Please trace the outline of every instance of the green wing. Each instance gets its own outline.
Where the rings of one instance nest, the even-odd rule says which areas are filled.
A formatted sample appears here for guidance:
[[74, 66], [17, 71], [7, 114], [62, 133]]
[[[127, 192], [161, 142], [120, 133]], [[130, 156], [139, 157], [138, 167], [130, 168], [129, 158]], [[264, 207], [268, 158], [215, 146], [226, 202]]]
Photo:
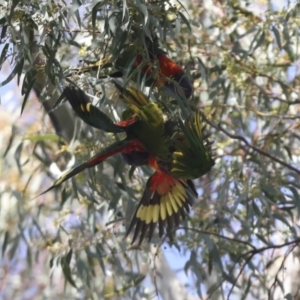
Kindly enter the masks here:
[[204, 175], [210, 171], [214, 164], [210, 148], [211, 144], [207, 139], [207, 136], [203, 136], [203, 132], [205, 128], [202, 123], [202, 118], [200, 112], [196, 112], [184, 125], [180, 120], [180, 124], [182, 132], [178, 137], [174, 144], [175, 150], [173, 153], [172, 162], [171, 173], [174, 177], [184, 179], [195, 179]]
[[142, 92], [139, 90], [132, 87], [130, 87], [126, 88], [121, 85], [120, 82], [114, 79], [112, 81], [117, 89], [118, 89], [122, 98], [127, 104], [131, 105], [140, 106], [144, 106], [150, 103], [150, 101], [148, 97]]
[[118, 153], [122, 153], [125, 151], [126, 153], [131, 150], [136, 142], [135, 140], [130, 140], [124, 139], [124, 140], [116, 142], [102, 150], [87, 161], [81, 164], [76, 166], [69, 171], [63, 174], [60, 178], [55, 181], [53, 185], [46, 190], [41, 193], [40, 195], [44, 194], [53, 189], [59, 186], [64, 182], [78, 174], [84, 170], [88, 168], [91, 168], [101, 163], [106, 159]]
[[139, 122], [133, 127], [132, 134], [142, 143], [146, 150], [155, 156], [163, 160], [168, 160], [171, 154], [169, 148], [170, 142], [170, 138], [166, 135], [165, 130], [164, 118], [163, 113], [157, 103], [151, 102], [147, 96], [140, 91], [132, 87], [126, 88], [122, 87], [117, 81], [113, 81], [115, 85], [120, 92], [121, 97], [123, 98], [128, 105], [128, 109], [126, 111], [126, 117], [134, 115], [138, 116]]
[[113, 122], [107, 115], [102, 112], [90, 102], [89, 98], [82, 89], [73, 86], [69, 86], [64, 89], [63, 93], [67, 100], [68, 100], [77, 116], [81, 118], [83, 121], [89, 125], [107, 132], [111, 132], [115, 133], [122, 132], [125, 131], [117, 125], [113, 123]]

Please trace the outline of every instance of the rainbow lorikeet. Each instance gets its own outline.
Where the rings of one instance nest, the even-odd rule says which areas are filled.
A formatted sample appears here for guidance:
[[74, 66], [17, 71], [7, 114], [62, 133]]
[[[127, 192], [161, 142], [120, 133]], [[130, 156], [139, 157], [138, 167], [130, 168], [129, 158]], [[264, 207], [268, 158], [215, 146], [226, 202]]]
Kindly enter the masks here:
[[203, 134], [203, 129], [200, 112], [195, 113], [184, 123], [180, 120], [178, 126], [170, 125], [170, 121], [164, 122], [162, 111], [156, 103], [152, 102], [141, 92], [133, 88], [125, 88], [115, 81], [116, 88], [120, 91], [120, 95], [128, 106], [123, 115], [123, 121], [115, 123], [90, 102], [86, 94], [80, 89], [70, 86], [65, 88], [64, 94], [77, 115], [88, 124], [102, 130], [109, 132], [126, 132], [126, 139], [116, 142], [101, 151], [86, 162], [77, 166], [60, 177], [45, 193], [87, 168], [95, 167], [109, 157], [117, 153], [121, 153], [126, 161], [132, 165], [147, 165], [154, 169], [154, 172], [147, 181], [146, 187], [126, 234], [126, 236], [134, 229], [133, 244], [139, 236], [139, 245], [147, 234], [149, 242], [153, 235], [156, 225], [159, 224], [159, 235], [162, 236], [167, 226], [167, 231], [171, 231], [174, 224], [178, 228], [180, 217], [185, 218], [194, 200], [198, 195], [191, 180], [204, 175], [211, 169], [214, 163], [210, 149], [211, 145]]
[[[183, 94], [186, 99], [190, 98], [193, 92], [193, 87], [191, 81], [184, 71], [175, 61], [168, 57], [166, 52], [159, 48], [152, 52], [148, 51], [148, 56], [143, 56], [142, 54], [138, 54], [136, 57], [132, 67], [134, 71], [141, 68], [141, 73], [146, 75], [146, 83], [151, 84], [155, 87], [166, 87], [176, 95], [182, 96]], [[116, 62], [115, 66], [118, 70], [118, 71], [108, 75], [114, 78], [119, 77], [123, 77], [124, 70], [128, 69], [128, 60], [125, 64], [125, 59], [127, 55], [127, 51], [131, 52], [130, 47]]]
[[193, 117], [186, 122], [187, 128], [180, 132], [172, 147], [174, 147], [171, 161], [168, 162], [162, 161], [152, 156], [148, 158], [148, 165], [155, 169], [155, 173], [148, 179], [144, 193], [141, 199], [127, 231], [127, 236], [134, 228], [134, 233], [133, 242], [140, 235], [139, 243], [141, 243], [148, 231], [148, 239], [150, 240], [158, 222], [159, 225], [159, 236], [161, 237], [164, 231], [165, 222], [167, 222], [168, 231], [172, 230], [174, 224], [178, 228], [181, 216], [184, 220], [186, 212], [189, 213], [189, 207], [193, 204], [194, 200], [198, 196], [193, 183], [190, 179], [195, 179], [208, 173], [214, 164], [214, 161], [209, 149], [211, 144], [210, 142], [204, 143], [208, 136], [201, 136], [204, 129], [201, 125], [200, 113], [196, 113]]
[[[146, 51], [142, 48], [137, 40], [133, 43], [124, 48], [123, 52], [114, 61], [114, 65], [115, 71], [107, 75], [101, 75], [97, 78], [107, 78], [105, 77], [117, 78], [126, 76], [132, 79], [140, 74], [146, 76], [146, 84], [156, 87], [166, 87], [176, 95], [178, 95], [187, 99], [190, 98], [193, 92], [193, 85], [190, 79], [184, 71], [175, 61], [168, 57], [166, 52], [159, 47], [157, 38], [153, 38], [152, 42], [149, 38], [145, 39]], [[111, 59], [105, 59], [90, 66], [81, 68], [80, 72], [84, 72], [88, 70], [98, 70], [100, 66], [104, 70], [107, 66], [111, 66]]]

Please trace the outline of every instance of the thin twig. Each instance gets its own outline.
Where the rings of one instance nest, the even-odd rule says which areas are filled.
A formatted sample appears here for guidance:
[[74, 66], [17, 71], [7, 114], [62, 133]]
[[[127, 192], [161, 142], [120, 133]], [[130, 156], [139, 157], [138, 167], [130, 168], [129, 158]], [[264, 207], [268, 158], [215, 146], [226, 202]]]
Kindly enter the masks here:
[[65, 28], [61, 30], [69, 33], [94, 33], [92, 32], [99, 33], [103, 33], [100, 31], [94, 31], [91, 29], [69, 29]]
[[299, 104], [300, 102], [300, 100], [291, 101], [275, 95], [275, 94], [266, 88], [263, 87], [256, 83], [255, 79], [251, 76], [249, 78], [252, 84], [256, 86], [262, 93], [268, 97], [281, 102], [286, 103], [290, 105]]
[[218, 124], [218, 129], [219, 129], [228, 136], [233, 139], [236, 139], [241, 141], [245, 143], [248, 147], [261, 154], [280, 164], [285, 167], [295, 172], [299, 175], [300, 175], [300, 170], [294, 167], [278, 158], [277, 158], [270, 154], [251, 144], [243, 137], [239, 135], [235, 135], [230, 133], [224, 129], [221, 125], [222, 124]]
[[[266, 113], [266, 112], [259, 111], [251, 107], [239, 105], [237, 104], [214, 104], [213, 107], [219, 107], [223, 108], [223, 107], [236, 109], [249, 111], [258, 116], [259, 117], [278, 118], [282, 119], [283, 120], [298, 120], [300, 119], [300, 115], [299, 114], [295, 115], [287, 114], [283, 115], [279, 115], [274, 112], [270, 112]], [[213, 106], [210, 104], [206, 104], [208, 105], [201, 105], [201, 110], [203, 110], [207, 107], [211, 108]], [[208, 90], [204, 89], [202, 90], [206, 91]]]
[[274, 291], [276, 287], [275, 288], [276, 282], [280, 281], [278, 279], [279, 273], [283, 268], [287, 258], [294, 250], [297, 245], [295, 244], [296, 245], [292, 245], [289, 250], [288, 250], [286, 254], [285, 252], [284, 258], [277, 272], [273, 282], [270, 288], [269, 289], [268, 294], [268, 298], [271, 299], [272, 299], [271, 296], [271, 292], [272, 288]]
[[230, 133], [221, 126], [221, 124], [216, 125], [206, 118], [206, 117], [203, 113], [203, 117], [206, 122], [211, 126], [216, 129], [221, 131], [227, 135], [229, 137], [233, 139], [239, 140], [245, 143], [248, 147], [261, 154], [280, 164], [285, 167], [295, 172], [299, 175], [300, 175], [300, 170], [294, 167], [280, 159], [270, 154], [255, 146], [250, 143], [243, 137], [239, 135], [232, 134]]
[[231, 299], [229, 298], [231, 294], [232, 293], [234, 288], [236, 285], [238, 280], [246, 266], [252, 259], [255, 254], [252, 253], [245, 261], [240, 270], [232, 285], [231, 289], [230, 289], [228, 294], [227, 299]]

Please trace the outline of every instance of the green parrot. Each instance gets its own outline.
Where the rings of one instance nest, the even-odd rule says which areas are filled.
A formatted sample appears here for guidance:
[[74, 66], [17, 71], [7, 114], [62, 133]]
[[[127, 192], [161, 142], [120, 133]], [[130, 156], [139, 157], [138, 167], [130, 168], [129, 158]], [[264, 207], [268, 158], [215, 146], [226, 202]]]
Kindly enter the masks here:
[[114, 81], [115, 86], [120, 92], [128, 107], [122, 115], [129, 117], [118, 123], [114, 123], [111, 119], [91, 103], [87, 95], [80, 89], [73, 86], [66, 87], [63, 92], [65, 97], [67, 98], [76, 114], [86, 123], [98, 129], [108, 132], [116, 133], [125, 132], [127, 137], [124, 140], [115, 142], [107, 148], [99, 152], [85, 163], [78, 166], [63, 175], [48, 189], [41, 194], [43, 194], [56, 187], [65, 181], [87, 168], [90, 168], [102, 162], [107, 158], [117, 153], [122, 153], [126, 161], [135, 166], [140, 165], [147, 164], [149, 153], [163, 160], [167, 160], [170, 158], [169, 143], [170, 139], [165, 134], [165, 130], [163, 117], [163, 113], [156, 103], [150, 102], [144, 94], [136, 89], [132, 88], [125, 89], [116, 81]]
[[137, 32], [132, 43], [126, 44], [123, 50], [118, 57], [105, 58], [95, 63], [77, 70], [77, 73], [83, 73], [92, 70], [98, 71], [99, 69], [104, 70], [108, 68], [114, 67], [115, 71], [112, 73], [106, 75], [98, 76], [99, 79], [108, 78], [129, 78], [134, 81], [139, 81], [138, 76], [145, 77], [147, 86], [161, 87], [165, 87], [175, 94], [188, 99], [190, 98], [193, 92], [193, 86], [192, 82], [183, 69], [175, 61], [168, 57], [166, 52], [160, 48], [157, 36], [154, 36], [151, 41], [150, 38], [146, 37], [143, 43], [140, 38], [140, 34]]
[[212, 143], [208, 140], [208, 136], [205, 132], [200, 112], [194, 112], [184, 125], [180, 120], [180, 126], [182, 131], [178, 132], [170, 150], [172, 153], [171, 161], [163, 161], [153, 157], [148, 158], [148, 164], [156, 171], [148, 180], [145, 191], [141, 199], [127, 231], [127, 236], [134, 228], [133, 244], [139, 235], [139, 245], [143, 240], [147, 232], [149, 241], [152, 237], [153, 233], [157, 224], [159, 224], [159, 235], [161, 238], [164, 232], [165, 223], [167, 222], [167, 231], [171, 232], [175, 223], [175, 228], [179, 227], [180, 219], [180, 215], [184, 220], [185, 214], [189, 212], [189, 208], [197, 197], [197, 192], [191, 180], [198, 178], [208, 173], [215, 164], [211, 150]]
[[172, 155], [171, 173], [175, 178], [188, 179], [196, 179], [206, 174], [214, 164], [214, 161], [211, 155], [212, 154], [206, 150], [213, 144], [207, 140], [210, 135], [202, 135], [205, 130], [205, 126], [202, 126], [203, 122], [200, 112], [194, 112], [184, 124], [181, 120], [179, 120], [181, 129], [182, 130], [174, 143], [175, 150]]
[[157, 224], [159, 225], [159, 237], [163, 235], [165, 231], [170, 232], [180, 224], [180, 218], [184, 219], [194, 201], [198, 195], [191, 179], [197, 178], [206, 174], [215, 165], [211, 152], [211, 143], [207, 140], [208, 136], [203, 133], [205, 129], [202, 123], [200, 112], [194, 112], [190, 118], [184, 123], [180, 120], [169, 120], [164, 123], [163, 112], [156, 103], [150, 101], [142, 92], [132, 87], [124, 88], [118, 82], [114, 81], [115, 86], [120, 91], [120, 96], [127, 105], [121, 122], [115, 123], [89, 101], [88, 97], [81, 89], [70, 86], [65, 88], [64, 94], [77, 115], [88, 124], [96, 128], [112, 133], [126, 132], [126, 139], [116, 142], [101, 151], [86, 162], [74, 168], [60, 177], [51, 187], [41, 194], [45, 193], [87, 168], [94, 167], [110, 156], [121, 153], [125, 161], [134, 166], [149, 165], [154, 171], [147, 182], [145, 190], [139, 203], [126, 233], [126, 237], [134, 230], [133, 243], [139, 238], [138, 244], [141, 244], [146, 236], [151, 240]]

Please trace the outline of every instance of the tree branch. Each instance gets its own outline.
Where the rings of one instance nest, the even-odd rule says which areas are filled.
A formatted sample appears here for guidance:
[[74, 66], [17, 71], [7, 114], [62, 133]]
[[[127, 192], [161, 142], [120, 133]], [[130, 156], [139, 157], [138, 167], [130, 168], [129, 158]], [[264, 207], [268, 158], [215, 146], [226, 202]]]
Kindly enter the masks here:
[[280, 164], [285, 167], [295, 172], [299, 175], [300, 175], [300, 170], [296, 168], [276, 157], [270, 154], [251, 144], [243, 137], [239, 135], [237, 135], [231, 134], [222, 127], [219, 123], [217, 128], [230, 137], [230, 138], [239, 140], [245, 143], [248, 147], [261, 154]]
[[229, 137], [233, 139], [239, 140], [246, 144], [248, 147], [266, 157], [267, 157], [276, 162], [300, 175], [300, 170], [294, 167], [280, 159], [270, 154], [255, 146], [250, 143], [243, 137], [239, 135], [232, 134], [230, 133], [221, 126], [221, 124], [216, 125], [213, 123], [203, 114], [203, 119], [212, 127], [224, 133]]

